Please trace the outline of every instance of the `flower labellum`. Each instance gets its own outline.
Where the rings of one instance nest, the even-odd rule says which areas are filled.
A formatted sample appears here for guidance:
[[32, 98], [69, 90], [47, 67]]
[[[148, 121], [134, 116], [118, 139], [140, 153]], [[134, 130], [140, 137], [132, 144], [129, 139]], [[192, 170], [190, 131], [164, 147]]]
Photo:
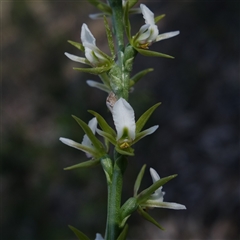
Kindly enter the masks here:
[[135, 138], [136, 125], [135, 120], [134, 111], [130, 104], [129, 104], [125, 99], [121, 98], [114, 104], [112, 111], [114, 123], [117, 131], [117, 139], [116, 139], [119, 143], [120, 144], [120, 148], [125, 148], [129, 147], [132, 142]]

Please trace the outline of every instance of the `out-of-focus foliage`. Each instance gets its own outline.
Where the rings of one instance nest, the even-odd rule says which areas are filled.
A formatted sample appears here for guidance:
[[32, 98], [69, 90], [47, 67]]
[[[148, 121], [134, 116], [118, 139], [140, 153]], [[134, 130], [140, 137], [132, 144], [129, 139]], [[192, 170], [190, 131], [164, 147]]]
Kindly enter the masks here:
[[[136, 145], [136, 157], [132, 159], [125, 177], [124, 196], [131, 196], [135, 177], [144, 163], [155, 168], [162, 177], [178, 172], [178, 177], [165, 187], [167, 201], [175, 200], [187, 206], [187, 212], [174, 212], [166, 210], [155, 210], [151, 212], [166, 230], [163, 232], [143, 221], [136, 214], [130, 220], [130, 239], [236, 239], [239, 235], [239, 204], [240, 200], [239, 183], [239, 49], [240, 20], [239, 16], [240, 4], [236, 1], [158, 1], [147, 2], [148, 7], [157, 15], [166, 13], [166, 17], [158, 24], [161, 32], [180, 30], [180, 36], [164, 42], [160, 42], [150, 47], [153, 51], [165, 52], [175, 56], [175, 60], [148, 58], [139, 55], [135, 61], [134, 72], [152, 67], [155, 69], [136, 85], [129, 101], [135, 110], [136, 118], [156, 102], [163, 102], [150, 120], [148, 125], [160, 124], [158, 132]], [[91, 21], [87, 15], [98, 11], [85, 1], [54, 2], [40, 1], [10, 2], [4, 1], [2, 5], [2, 119], [1, 174], [2, 240], [43, 240], [73, 239], [72, 233], [67, 226], [69, 224], [81, 229], [93, 239], [96, 232], [104, 233], [104, 224], [106, 217], [106, 185], [104, 175], [100, 167], [85, 170], [63, 171], [63, 168], [86, 160], [85, 153], [66, 147], [58, 140], [61, 135], [82, 142], [83, 132], [70, 116], [74, 114], [87, 122], [92, 117], [86, 109], [92, 109], [107, 118], [110, 124], [112, 119], [104, 104], [106, 96], [103, 92], [87, 87], [86, 79], [99, 80], [94, 76], [73, 71], [71, 67], [83, 67], [65, 58], [64, 52], [79, 53], [66, 40], [79, 41], [81, 24], [86, 22], [97, 40], [98, 46], [105, 52], [109, 52], [102, 20]], [[132, 15], [131, 20], [133, 35], [137, 32], [143, 21], [141, 15]], [[145, 180], [146, 188], [152, 181], [146, 175]]]

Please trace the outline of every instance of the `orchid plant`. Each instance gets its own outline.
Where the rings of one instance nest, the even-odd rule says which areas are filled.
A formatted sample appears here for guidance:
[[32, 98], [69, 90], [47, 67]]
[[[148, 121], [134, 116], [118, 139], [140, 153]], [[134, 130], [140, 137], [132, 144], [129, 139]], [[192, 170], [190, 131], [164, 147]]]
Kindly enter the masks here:
[[[141, 216], [159, 228], [163, 229], [157, 221], [148, 213], [150, 209], [157, 208], [166, 208], [178, 210], [187, 209], [184, 205], [176, 203], [163, 201], [164, 193], [162, 190], [163, 185], [172, 179], [176, 177], [176, 175], [160, 178], [157, 172], [151, 167], [150, 172], [153, 182], [151, 186], [138, 193], [144, 173], [147, 165], [143, 166], [138, 175], [134, 185], [133, 196], [129, 198], [126, 202], [122, 204], [121, 199], [123, 178], [129, 157], [134, 156], [134, 150], [133, 145], [143, 138], [154, 133], [158, 128], [158, 124], [147, 129], [143, 130], [144, 127], [149, 118], [160, 104], [158, 103], [146, 110], [136, 122], [135, 118], [135, 114], [134, 110], [128, 101], [130, 91], [137, 82], [149, 72], [154, 69], [146, 69], [141, 71], [134, 76], [130, 77], [134, 60], [138, 53], [147, 56], [173, 58], [169, 55], [149, 50], [149, 48], [153, 43], [176, 36], [180, 33], [177, 31], [160, 34], [157, 24], [165, 15], [155, 17], [152, 11], [144, 4], [140, 4], [140, 8], [133, 8], [138, 0], [109, 0], [107, 4], [99, 0], [89, 0], [89, 2], [98, 8], [101, 12], [89, 16], [94, 19], [103, 19], [105, 25], [108, 42], [111, 54], [110, 56], [106, 54], [97, 47], [96, 40], [86, 23], [82, 24], [81, 33], [81, 43], [70, 41], [68, 42], [83, 52], [84, 57], [80, 57], [69, 53], [64, 54], [73, 61], [88, 65], [89, 67], [73, 68], [76, 70], [100, 76], [101, 82], [89, 80], [87, 82], [88, 86], [97, 88], [107, 93], [106, 104], [112, 117], [115, 129], [110, 126], [100, 114], [92, 110], [88, 112], [94, 116], [87, 124], [79, 118], [73, 115], [73, 117], [83, 130], [85, 134], [81, 143], [78, 143], [70, 139], [61, 137], [60, 141], [69, 146], [75, 148], [84, 152], [89, 160], [65, 168], [65, 170], [70, 170], [80, 168], [85, 168], [97, 165], [101, 165], [105, 174], [108, 188], [108, 200], [107, 219], [104, 239], [101, 234], [96, 233], [96, 239], [101, 240], [121, 240], [126, 239], [128, 228], [127, 220], [133, 212], [138, 211]], [[129, 15], [133, 13], [141, 13], [145, 22], [136, 34], [132, 36]], [[69, 226], [78, 238], [84, 240], [90, 239], [84, 233], [74, 227]], [[108, 22], [108, 18], [112, 19], [113, 32]], [[125, 44], [125, 33], [128, 40]], [[111, 147], [114, 151], [110, 151]]]

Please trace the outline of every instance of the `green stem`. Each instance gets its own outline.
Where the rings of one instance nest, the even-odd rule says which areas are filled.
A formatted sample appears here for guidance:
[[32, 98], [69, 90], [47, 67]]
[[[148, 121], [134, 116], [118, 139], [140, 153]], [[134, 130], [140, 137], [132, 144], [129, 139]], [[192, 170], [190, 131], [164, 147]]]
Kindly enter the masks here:
[[124, 50], [124, 32], [123, 19], [123, 15], [122, 0], [109, 0], [109, 4], [112, 10], [112, 18], [113, 22], [114, 30], [116, 37], [116, 41], [118, 49], [118, 53], [119, 61], [121, 58], [121, 56], [119, 56]]
[[122, 0], [108, 0], [110, 6], [112, 10], [112, 19], [117, 48], [117, 52], [118, 62], [117, 60], [118, 74], [115, 76], [121, 81], [118, 83], [116, 88], [118, 89], [115, 93], [118, 97], [122, 97], [126, 99], [127, 101], [128, 97], [128, 88], [126, 89], [125, 83], [123, 77], [124, 79], [124, 68], [123, 57], [125, 45], [124, 44], [124, 30], [123, 17], [123, 13]]
[[121, 198], [122, 190], [123, 174], [125, 170], [127, 162], [127, 158], [117, 153], [115, 156], [115, 160], [112, 177], [112, 182], [108, 184], [108, 206], [107, 223], [105, 235], [105, 240], [116, 240], [119, 235], [121, 230], [119, 226], [120, 222], [120, 218]]

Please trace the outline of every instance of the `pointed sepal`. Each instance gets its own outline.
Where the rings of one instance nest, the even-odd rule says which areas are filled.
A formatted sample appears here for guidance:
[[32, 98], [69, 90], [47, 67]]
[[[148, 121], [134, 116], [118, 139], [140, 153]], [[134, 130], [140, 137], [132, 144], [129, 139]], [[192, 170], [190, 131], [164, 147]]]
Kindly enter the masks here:
[[152, 57], [161, 57], [174, 59], [174, 57], [163, 53], [153, 51], [147, 50], [140, 48], [136, 48], [135, 46], [136, 51], [137, 51], [141, 54], [145, 56]]
[[97, 119], [98, 123], [103, 131], [110, 134], [111, 135], [115, 138], [117, 137], [115, 136], [117, 136], [115, 131], [111, 128], [102, 116], [96, 112], [92, 110], [88, 110], [88, 112], [95, 116]]
[[136, 123], [136, 133], [139, 133], [142, 129], [152, 114], [155, 110], [161, 103], [158, 103], [154, 105], [141, 115], [141, 116]]
[[144, 210], [140, 207], [138, 209], [139, 214], [148, 221], [150, 222], [159, 228], [159, 229], [164, 230], [164, 228], [152, 217]]
[[151, 186], [144, 190], [140, 193], [137, 196], [138, 204], [140, 205], [148, 200], [153, 193], [158, 189], [169, 181], [176, 177], [177, 175], [176, 173], [175, 175], [171, 175], [167, 177], [163, 178], [162, 178], [151, 185]]
[[144, 164], [139, 173], [135, 182], [134, 187], [134, 197], [137, 196], [138, 191], [140, 187], [143, 176], [145, 172], [146, 166], [146, 164]]
[[158, 125], [154, 125], [156, 126], [153, 126], [147, 129], [136, 134], [136, 137], [134, 141], [133, 140], [133, 144], [134, 144], [140, 140], [148, 135], [152, 134], [153, 133], [157, 130], [159, 126]]
[[92, 143], [93, 145], [99, 153], [101, 158], [101, 156], [106, 154], [102, 143], [99, 141], [90, 128], [86, 123], [77, 117], [73, 115], [72, 116], [81, 127], [88, 137]]
[[126, 1], [129, 2], [129, 8], [131, 8], [139, 1], [137, 0], [133, 0], [129, 1], [128, 0]]
[[69, 43], [75, 47], [83, 52], [84, 52], [84, 47], [81, 43], [72, 41], [70, 40], [68, 40], [68, 44]]
[[96, 75], [98, 75], [103, 73], [109, 70], [111, 66], [106, 66], [108, 67], [102, 66], [101, 67], [87, 68], [72, 68], [75, 70], [91, 74]]
[[69, 225], [69, 227], [75, 234], [79, 240], [90, 240], [86, 235], [74, 227]]
[[118, 237], [117, 240], [126, 240], [127, 235], [128, 231], [128, 226], [126, 223], [122, 231]]
[[93, 159], [77, 164], [64, 168], [64, 170], [72, 170], [80, 168], [84, 168], [93, 167], [99, 164], [100, 163], [100, 159]]
[[167, 15], [164, 14], [162, 14], [154, 18], [155, 23], [156, 23], [162, 19]]
[[88, 0], [89, 2], [101, 11], [106, 13], [111, 14], [112, 12], [111, 8], [109, 7], [110, 6], [100, 1], [96, 0]]
[[131, 25], [129, 19], [129, 1], [127, 1], [124, 9], [124, 16], [123, 21], [124, 19], [124, 24], [126, 32], [127, 37], [130, 42], [131, 38]]
[[153, 68], [150, 68], [143, 70], [138, 73], [131, 78], [130, 80], [129, 87], [132, 87], [133, 86], [142, 78], [148, 73], [154, 70]]
[[115, 146], [117, 143], [116, 139], [110, 134], [99, 129], [96, 130], [99, 135], [103, 137], [103, 138], [111, 143]]
[[109, 48], [112, 56], [112, 59], [116, 58], [115, 57], [114, 43], [111, 29], [110, 28], [109, 24], [105, 15], [104, 16], [104, 23], [106, 31], [106, 33], [108, 41]]

